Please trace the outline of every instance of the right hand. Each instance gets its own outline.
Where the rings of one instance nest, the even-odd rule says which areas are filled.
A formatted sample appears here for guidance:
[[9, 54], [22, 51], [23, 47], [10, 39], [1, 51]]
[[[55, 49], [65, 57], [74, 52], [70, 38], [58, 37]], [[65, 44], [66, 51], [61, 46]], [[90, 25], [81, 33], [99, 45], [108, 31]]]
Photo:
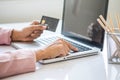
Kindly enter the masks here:
[[44, 29], [45, 31], [46, 27], [47, 26], [41, 26], [38, 21], [33, 21], [32, 24], [26, 27], [25, 27], [21, 30], [13, 30], [12, 33], [11, 37], [12, 41], [32, 41], [40, 36], [43, 32]]
[[70, 50], [74, 51], [78, 51], [78, 49], [77, 48], [73, 46], [69, 43], [66, 41], [62, 39], [59, 39], [52, 44], [47, 47], [43, 50], [40, 50], [36, 51], [36, 57], [37, 61], [41, 60], [42, 59], [49, 59], [57, 57], [66, 56], [70, 51]]

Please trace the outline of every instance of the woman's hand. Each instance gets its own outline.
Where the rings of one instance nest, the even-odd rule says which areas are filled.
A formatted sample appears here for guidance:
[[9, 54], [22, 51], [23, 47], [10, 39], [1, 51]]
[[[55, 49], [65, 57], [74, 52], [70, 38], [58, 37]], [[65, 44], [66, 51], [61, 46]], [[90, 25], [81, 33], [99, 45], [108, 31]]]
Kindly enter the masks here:
[[36, 38], [40, 36], [43, 32], [44, 29], [45, 31], [46, 27], [47, 26], [41, 26], [38, 21], [34, 21], [31, 23], [32, 24], [26, 27], [21, 30], [13, 30], [12, 35], [11, 39], [12, 37], [12, 41], [32, 41]]
[[37, 50], [36, 53], [36, 57], [37, 61], [44, 59], [48, 59], [57, 57], [64, 56], [69, 55], [67, 54], [71, 51], [70, 50], [74, 51], [78, 51], [78, 49], [70, 44], [70, 43], [67, 42], [62, 39], [59, 39], [52, 44], [47, 47], [43, 50]]

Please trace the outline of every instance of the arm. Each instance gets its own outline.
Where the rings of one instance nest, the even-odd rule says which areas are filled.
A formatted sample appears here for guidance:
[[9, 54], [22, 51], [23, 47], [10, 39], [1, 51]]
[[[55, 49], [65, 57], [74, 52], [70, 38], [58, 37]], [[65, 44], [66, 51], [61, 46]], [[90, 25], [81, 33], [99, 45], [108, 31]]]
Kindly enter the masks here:
[[[31, 50], [17, 50], [13, 51], [0, 53], [0, 78], [9, 76], [22, 73], [33, 71], [35, 71], [35, 68], [36, 56], [35, 52]], [[40, 36], [41, 31], [42, 32], [41, 28], [42, 30], [41, 26], [37, 25], [33, 25], [35, 24], [28, 26], [29, 27], [22, 29], [24, 30], [19, 31], [15, 30], [5, 29], [0, 28], [0, 44], [10, 44], [11, 41], [31, 41], [37, 37]], [[24, 36], [24, 34], [26, 31], [27, 33]], [[37, 22], [36, 24], [38, 24]]]
[[28, 72], [35, 71], [35, 68], [36, 56], [34, 51], [26, 50], [16, 50], [14, 51], [2, 53], [0, 53], [0, 78], [9, 76], [17, 74], [24, 73]]
[[[17, 50], [10, 52], [12, 51], [8, 52], [0, 53], [0, 78], [13, 75], [27, 72], [34, 71], [35, 71], [35, 62], [40, 60], [45, 59], [54, 58], [60, 56], [66, 56], [70, 50], [77, 51], [79, 50], [67, 42], [61, 39], [60, 39], [56, 41], [52, 44], [42, 49], [34, 50], [36, 51], [28, 50]], [[46, 27], [43, 27], [39, 25], [32, 25], [31, 27], [30, 25], [28, 29], [28, 27], [23, 29], [24, 30], [20, 31], [13, 30], [13, 32], [10, 31], [12, 30], [8, 30], [5, 34], [8, 34], [6, 35], [1, 34], [5, 32], [4, 31], [2, 32], [3, 29], [1, 29], [0, 38], [3, 38], [1, 39], [5, 39], [1, 41], [0, 42], [2, 44], [10, 44], [10, 39], [11, 37], [12, 41], [31, 41], [39, 36], [40, 36], [40, 35], [45, 28], [46, 30]], [[6, 39], [8, 38], [6, 36], [10, 37], [7, 39], [9, 40], [5, 40]], [[3, 36], [4, 36], [6, 37], [4, 38]], [[11, 34], [12, 32], [12, 36]], [[17, 36], [18, 35], [20, 36]]]
[[8, 29], [4, 29], [0, 28], [0, 44], [10, 44], [11, 41], [32, 41], [38, 37], [44, 32], [42, 31], [46, 29], [46, 26], [42, 26], [38, 24], [40, 23], [36, 21], [33, 22], [32, 23], [32, 24], [26, 27], [21, 30], [16, 30]]
[[12, 30], [8, 29], [4, 29], [0, 28], [0, 44], [10, 44], [11, 40], [10, 36], [11, 37]]
[[[28, 72], [35, 71], [36, 55], [35, 51], [22, 49], [21, 50], [17, 50], [8, 52], [4, 52], [0, 53], [0, 78], [1, 78], [13, 75], [24, 73]], [[35, 23], [34, 21], [34, 24], [29, 25], [29, 26], [24, 28], [21, 30], [16, 30], [4, 29], [0, 28], [0, 44], [10, 44], [11, 41], [31, 41], [36, 38], [40, 36], [40, 35], [46, 27], [43, 27], [37, 24], [40, 24], [37, 22]], [[42, 56], [41, 54], [42, 50], [40, 51], [39, 49], [40, 54], [39, 56], [40, 58], [38, 59], [43, 59], [41, 58]]]

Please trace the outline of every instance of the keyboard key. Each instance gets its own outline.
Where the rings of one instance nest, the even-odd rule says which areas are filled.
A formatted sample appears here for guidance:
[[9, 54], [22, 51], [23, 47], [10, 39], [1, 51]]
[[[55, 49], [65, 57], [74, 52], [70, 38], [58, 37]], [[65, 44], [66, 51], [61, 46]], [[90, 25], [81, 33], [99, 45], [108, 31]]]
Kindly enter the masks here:
[[[72, 44], [74, 46], [78, 48], [79, 52], [91, 50], [92, 49], [85, 46], [78, 44], [68, 40], [64, 39], [65, 40]], [[47, 38], [41, 39], [37, 42], [41, 43], [46, 44], [46, 45], [51, 43], [57, 40], [59, 38], [57, 37], [50, 37], [52, 38]], [[70, 51], [70, 53], [75, 53], [72, 51]]]

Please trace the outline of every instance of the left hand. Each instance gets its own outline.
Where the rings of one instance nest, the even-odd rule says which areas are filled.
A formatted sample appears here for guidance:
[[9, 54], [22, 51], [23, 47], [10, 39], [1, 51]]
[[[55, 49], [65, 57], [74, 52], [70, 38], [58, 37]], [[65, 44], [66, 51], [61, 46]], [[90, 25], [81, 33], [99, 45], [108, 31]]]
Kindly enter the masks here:
[[39, 49], [35, 51], [36, 53], [36, 61], [38, 61], [44, 59], [49, 59], [57, 57], [60, 57], [68, 55], [68, 54], [70, 51], [71, 50], [75, 52], [78, 51], [78, 48], [75, 47], [68, 42], [62, 39], [59, 39], [55, 41], [55, 42], [48, 46], [43, 48], [44, 49]]
[[38, 21], [34, 21], [33, 23], [32, 21], [32, 24], [26, 27], [21, 30], [13, 30], [11, 37], [12, 35], [11, 39], [12, 37], [12, 41], [32, 41], [36, 38], [40, 36], [43, 32], [44, 29], [45, 31], [46, 27], [47, 26], [43, 26], [39, 25], [39, 22]]

